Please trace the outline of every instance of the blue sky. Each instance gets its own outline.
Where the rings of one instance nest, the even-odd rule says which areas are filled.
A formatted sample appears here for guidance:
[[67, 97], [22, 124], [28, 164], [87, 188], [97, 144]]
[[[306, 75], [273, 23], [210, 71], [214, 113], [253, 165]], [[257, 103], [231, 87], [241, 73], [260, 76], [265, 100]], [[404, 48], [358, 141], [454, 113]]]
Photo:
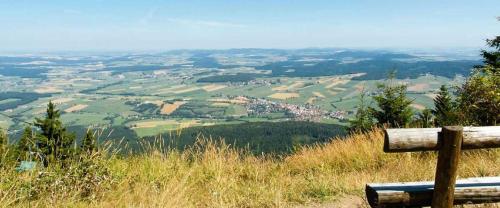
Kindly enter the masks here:
[[323, 47], [382, 48], [434, 48], [483, 47], [485, 39], [500, 34], [500, 23], [496, 18], [500, 13], [500, 2], [496, 0], [414, 0], [410, 1], [396, 0], [347, 0], [343, 1], [329, 0], [322, 1], [304, 0], [270, 0], [254, 1], [232, 0], [168, 1], [84, 0], [44, 1], [0, 0], [0, 50], [159, 50], [205, 48], [221, 49], [226, 48], [290, 48]]

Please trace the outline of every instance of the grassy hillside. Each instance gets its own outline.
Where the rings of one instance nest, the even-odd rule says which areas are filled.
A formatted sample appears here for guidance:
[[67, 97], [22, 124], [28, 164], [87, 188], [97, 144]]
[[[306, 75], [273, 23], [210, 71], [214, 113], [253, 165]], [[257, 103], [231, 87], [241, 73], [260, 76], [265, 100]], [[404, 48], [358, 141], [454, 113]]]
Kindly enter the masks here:
[[[0, 169], [0, 207], [25, 207], [29, 205], [45, 207], [174, 207], [285, 207], [333, 202], [347, 195], [363, 196], [364, 183], [374, 182], [433, 180], [436, 157], [435, 153], [421, 153], [387, 154], [382, 152], [383, 134], [379, 129], [365, 135], [355, 135], [342, 139], [333, 140], [329, 143], [301, 149], [289, 156], [281, 158], [253, 155], [226, 145], [204, 140], [198, 142], [196, 146], [182, 152], [165, 148], [161, 146], [149, 146], [146, 154], [123, 158], [116, 155], [109, 156], [95, 155], [93, 160], [85, 159], [83, 163], [75, 163], [68, 168], [61, 170], [56, 168], [40, 169], [30, 173], [17, 174], [9, 164]], [[459, 177], [484, 176], [492, 176], [500, 174], [500, 150], [470, 151], [465, 153], [460, 164]]]

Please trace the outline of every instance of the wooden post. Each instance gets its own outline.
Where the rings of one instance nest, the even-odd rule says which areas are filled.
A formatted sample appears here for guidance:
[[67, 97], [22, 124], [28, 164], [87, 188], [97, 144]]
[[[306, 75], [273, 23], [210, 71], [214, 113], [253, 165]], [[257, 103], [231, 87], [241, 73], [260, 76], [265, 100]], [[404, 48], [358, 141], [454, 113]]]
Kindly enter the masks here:
[[436, 171], [434, 189], [432, 203], [432, 208], [452, 208], [453, 206], [455, 185], [456, 181], [458, 164], [460, 156], [463, 136], [463, 128], [459, 126], [452, 126], [450, 127], [443, 127], [440, 137], [440, 146]]

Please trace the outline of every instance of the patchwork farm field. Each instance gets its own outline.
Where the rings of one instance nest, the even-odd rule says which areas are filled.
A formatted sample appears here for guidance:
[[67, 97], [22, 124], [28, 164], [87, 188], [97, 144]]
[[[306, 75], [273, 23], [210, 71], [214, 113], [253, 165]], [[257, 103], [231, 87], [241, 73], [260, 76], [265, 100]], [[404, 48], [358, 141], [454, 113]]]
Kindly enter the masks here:
[[[312, 66], [316, 63], [323, 63], [321, 59], [300, 59], [294, 60], [295, 56], [285, 56], [266, 52], [258, 56], [241, 54], [216, 54], [197, 58], [196, 54], [182, 53], [153, 56], [143, 55], [122, 57], [116, 60], [109, 59], [88, 60], [78, 64], [54, 66], [50, 65], [42, 78], [0, 77], [0, 82], [3, 87], [0, 91], [0, 109], [6, 115], [14, 118], [5, 117], [0, 120], [0, 128], [8, 129], [10, 134], [17, 134], [29, 122], [35, 118], [43, 116], [47, 103], [51, 101], [56, 104], [62, 115], [63, 121], [70, 126], [77, 126], [119, 128], [136, 133], [130, 137], [152, 136], [191, 127], [225, 124], [239, 124], [264, 121], [308, 121], [346, 125], [355, 113], [361, 93], [367, 93], [368, 102], [373, 103], [370, 97], [376, 93], [377, 85], [384, 79], [370, 79], [370, 73], [359, 70], [343, 73], [332, 73], [328, 71], [317, 71], [302, 75], [302, 67]], [[437, 90], [443, 83], [452, 86], [463, 82], [463, 76], [434, 75], [423, 73], [417, 76], [396, 79], [395, 82], [407, 84], [408, 96], [414, 99], [413, 107], [416, 112], [432, 106], [432, 100]], [[274, 67], [273, 63], [280, 63]]]

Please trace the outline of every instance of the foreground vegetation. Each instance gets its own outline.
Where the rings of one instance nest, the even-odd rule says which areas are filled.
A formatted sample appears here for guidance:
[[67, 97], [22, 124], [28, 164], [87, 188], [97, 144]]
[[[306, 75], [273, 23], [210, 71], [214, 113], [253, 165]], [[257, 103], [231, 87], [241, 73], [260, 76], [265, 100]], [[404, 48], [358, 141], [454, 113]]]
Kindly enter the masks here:
[[[88, 157], [84, 156], [70, 163], [63, 170], [56, 165], [51, 165], [45, 168], [39, 166], [35, 170], [20, 173], [16, 172], [13, 164], [4, 164], [0, 170], [0, 207], [25, 207], [29, 205], [40, 207], [172, 207], [285, 207], [334, 201], [346, 195], [354, 195], [363, 196], [364, 184], [370, 182], [433, 180], [435, 168], [436, 155], [432, 153], [383, 154], [383, 135], [382, 130], [377, 129], [365, 134], [354, 134], [344, 139], [336, 139], [327, 144], [307, 147], [297, 150], [294, 154], [281, 158], [266, 156], [256, 156], [245, 151], [234, 149], [227, 145], [200, 138], [197, 145], [182, 152], [159, 145], [145, 147], [148, 151], [142, 154], [123, 158], [102, 148]], [[470, 151], [464, 152], [459, 170], [459, 177], [496, 176], [500, 171], [500, 150]]]

